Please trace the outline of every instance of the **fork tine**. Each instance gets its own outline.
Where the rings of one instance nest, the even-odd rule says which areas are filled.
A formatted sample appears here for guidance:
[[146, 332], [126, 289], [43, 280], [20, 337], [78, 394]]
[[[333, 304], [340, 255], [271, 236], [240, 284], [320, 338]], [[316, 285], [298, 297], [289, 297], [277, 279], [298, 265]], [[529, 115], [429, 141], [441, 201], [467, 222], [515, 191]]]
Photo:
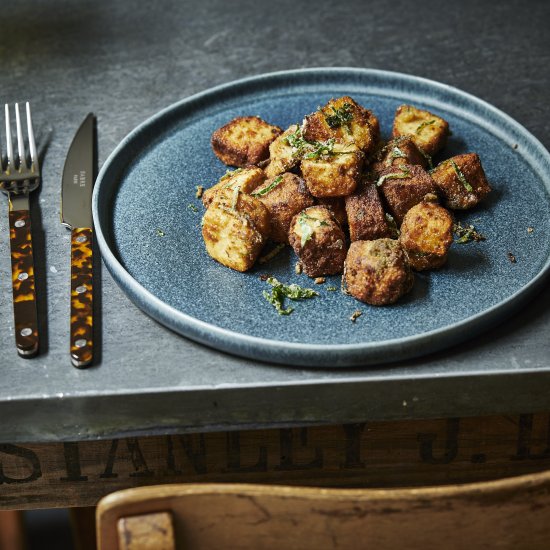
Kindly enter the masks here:
[[6, 137], [7, 161], [7, 170], [14, 169], [15, 167], [13, 152], [13, 149], [11, 133], [11, 126], [9, 109], [9, 105], [5, 103], [5, 115]]
[[26, 101], [26, 107], [27, 127], [29, 144], [31, 164], [31, 169], [35, 171], [37, 164], [37, 153], [33, 129], [31, 116], [30, 103]]
[[26, 157], [25, 147], [23, 137], [20, 116], [19, 104], [15, 103], [16, 124], [17, 138], [18, 145], [19, 167], [27, 169], [28, 167]]

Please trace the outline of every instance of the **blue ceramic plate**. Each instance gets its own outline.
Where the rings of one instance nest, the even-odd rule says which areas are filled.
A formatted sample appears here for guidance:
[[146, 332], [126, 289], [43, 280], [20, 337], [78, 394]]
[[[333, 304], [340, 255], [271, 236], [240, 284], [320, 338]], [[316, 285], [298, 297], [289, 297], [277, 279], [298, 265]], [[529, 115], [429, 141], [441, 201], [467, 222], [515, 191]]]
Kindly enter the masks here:
[[[98, 242], [105, 262], [113, 277], [136, 305], [159, 322], [182, 335], [215, 348], [246, 357], [296, 366], [336, 367], [377, 364], [425, 354], [466, 340], [509, 316], [540, 288], [550, 268], [550, 155], [538, 141], [515, 121], [485, 102], [449, 86], [408, 75], [374, 70], [341, 68], [301, 70], [257, 76], [214, 88], [176, 103], [146, 121], [125, 138], [108, 159], [100, 172], [94, 191], [93, 212]], [[413, 291], [393, 306], [373, 308], [328, 287], [340, 286], [339, 277], [329, 277], [325, 285], [315, 285], [307, 276], [294, 274], [296, 258], [290, 248], [244, 275], [219, 265], [206, 254], [201, 234], [202, 203], [195, 196], [197, 185], [212, 186], [227, 170], [211, 151], [209, 140], [214, 130], [239, 115], [257, 115], [283, 128], [298, 121], [334, 96], [350, 95], [379, 116], [383, 135], [388, 136], [396, 106], [405, 102], [430, 110], [448, 119], [453, 133], [441, 158], [467, 152], [478, 152], [494, 191], [480, 207], [457, 216], [462, 223], [473, 223], [486, 237], [486, 241], [452, 246], [448, 264], [441, 270], [417, 275]], [[261, 295], [269, 286], [259, 278], [266, 272], [285, 282], [316, 288], [320, 297], [296, 303], [293, 314], [281, 317]], [[356, 309], [363, 313], [354, 323], [349, 318]]]

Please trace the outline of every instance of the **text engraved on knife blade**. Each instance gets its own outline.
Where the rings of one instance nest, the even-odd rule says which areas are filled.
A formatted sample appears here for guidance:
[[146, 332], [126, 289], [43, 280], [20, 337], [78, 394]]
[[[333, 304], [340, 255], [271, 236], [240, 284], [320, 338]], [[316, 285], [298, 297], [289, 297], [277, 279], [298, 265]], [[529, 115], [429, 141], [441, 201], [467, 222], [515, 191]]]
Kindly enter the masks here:
[[86, 187], [87, 177], [86, 171], [85, 170], [81, 170], [78, 174], [74, 174], [73, 177], [73, 184], [77, 185], [80, 187]]

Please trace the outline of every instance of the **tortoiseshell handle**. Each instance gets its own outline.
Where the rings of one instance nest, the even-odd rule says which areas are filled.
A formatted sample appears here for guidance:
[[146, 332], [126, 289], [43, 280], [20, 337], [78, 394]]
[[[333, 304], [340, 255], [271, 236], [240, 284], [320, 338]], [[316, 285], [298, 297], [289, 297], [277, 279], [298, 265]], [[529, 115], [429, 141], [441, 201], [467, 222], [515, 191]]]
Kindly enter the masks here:
[[81, 368], [91, 365], [93, 358], [93, 279], [92, 258], [93, 232], [91, 228], [73, 228], [71, 235], [71, 309], [70, 332], [70, 353], [73, 366]]
[[29, 210], [10, 210], [9, 217], [12, 275], [15, 333], [15, 339], [18, 352], [21, 357], [29, 358], [34, 356], [38, 351], [39, 338], [38, 330], [34, 267], [30, 215]]

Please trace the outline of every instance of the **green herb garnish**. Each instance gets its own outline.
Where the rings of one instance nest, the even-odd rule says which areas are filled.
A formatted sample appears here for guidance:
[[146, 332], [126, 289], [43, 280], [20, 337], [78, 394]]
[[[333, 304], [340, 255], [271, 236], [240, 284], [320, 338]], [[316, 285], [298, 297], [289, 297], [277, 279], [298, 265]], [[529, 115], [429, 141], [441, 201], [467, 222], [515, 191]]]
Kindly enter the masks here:
[[472, 192], [473, 191], [473, 187], [471, 185], [466, 179], [464, 175], [455, 162], [451, 159], [449, 159], [449, 161], [453, 168], [459, 180], [468, 192]]
[[224, 180], [233, 176], [234, 175], [235, 175], [242, 171], [242, 168], [237, 168], [236, 170], [232, 170], [228, 169], [224, 175], [220, 178], [220, 181]]
[[284, 176], [280, 175], [275, 178], [267, 187], [258, 191], [251, 193], [252, 196], [263, 196], [267, 194], [271, 191], [282, 182]]
[[289, 298], [290, 300], [297, 301], [305, 299], [309, 299], [319, 295], [317, 292], [311, 289], [303, 288], [296, 284], [287, 285], [280, 282], [274, 277], [267, 277], [266, 282], [272, 286], [271, 293], [264, 290], [262, 293], [265, 299], [272, 304], [280, 315], [288, 315], [295, 310], [291, 307], [284, 309], [284, 299]]
[[391, 159], [400, 158], [407, 158], [406, 154], [400, 149], [396, 146], [394, 146], [391, 151], [390, 156]]
[[308, 215], [303, 211], [298, 218], [298, 224], [300, 225], [301, 233], [301, 247], [304, 247], [306, 243], [310, 240], [316, 228], [329, 225], [326, 221], [315, 218]]
[[424, 122], [419, 125], [415, 132], [417, 135], [421, 133], [424, 128], [435, 123], [436, 122], [435, 118], [434, 120]]
[[166, 236], [165, 235], [165, 234], [162, 230], [157, 228], [156, 230], [157, 236], [162, 237]]
[[376, 184], [379, 188], [386, 180], [391, 179], [405, 179], [411, 177], [411, 173], [409, 169], [405, 168], [401, 172], [397, 173], [393, 173], [387, 174], [384, 175], [379, 178]]
[[194, 212], [198, 212], [198, 209], [196, 205], [192, 204], [188, 204], [187, 208], [190, 210], [192, 210]]
[[334, 113], [325, 116], [326, 122], [331, 129], [336, 129], [342, 126], [348, 126], [349, 130], [349, 124], [353, 119], [352, 105], [346, 102], [339, 108], [330, 107]]
[[309, 141], [304, 138], [302, 134], [302, 130], [299, 126], [296, 131], [286, 136], [285, 140], [288, 145], [293, 148], [292, 157], [304, 159], [317, 159], [323, 156], [329, 156], [335, 154], [333, 149], [335, 143], [335, 139], [331, 138], [324, 142], [314, 141]]
[[329, 291], [336, 291], [340, 290], [338, 288], [333, 286], [326, 287], [326, 290]]
[[399, 237], [400, 233], [396, 221], [393, 216], [387, 213], [385, 213], [385, 217], [391, 233], [392, 234], [392, 238], [395, 238]]
[[470, 224], [466, 227], [462, 226], [460, 222], [459, 222], [452, 227], [454, 232], [459, 238], [455, 241], [460, 244], [464, 244], [473, 241], [478, 242], [486, 240], [485, 236], [478, 232], [474, 226]]

